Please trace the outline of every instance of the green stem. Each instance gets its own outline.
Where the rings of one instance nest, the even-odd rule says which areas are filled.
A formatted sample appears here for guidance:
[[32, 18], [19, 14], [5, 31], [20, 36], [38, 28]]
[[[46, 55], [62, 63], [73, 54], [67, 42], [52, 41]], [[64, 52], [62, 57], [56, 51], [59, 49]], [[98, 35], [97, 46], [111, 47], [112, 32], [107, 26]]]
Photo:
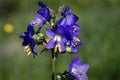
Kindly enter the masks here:
[[55, 61], [56, 59], [55, 54], [52, 50], [52, 80], [55, 80]]

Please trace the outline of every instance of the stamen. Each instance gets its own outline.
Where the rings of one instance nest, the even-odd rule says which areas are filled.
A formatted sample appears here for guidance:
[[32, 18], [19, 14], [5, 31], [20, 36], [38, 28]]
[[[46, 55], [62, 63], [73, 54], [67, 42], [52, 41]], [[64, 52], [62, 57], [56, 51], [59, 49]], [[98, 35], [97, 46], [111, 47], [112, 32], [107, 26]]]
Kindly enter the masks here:
[[79, 44], [77, 43], [80, 42], [80, 39], [76, 37], [74, 38], [75, 40], [75, 45]]
[[75, 40], [80, 42], [80, 39], [76, 37]]
[[54, 52], [58, 51], [57, 50], [57, 44], [54, 49]]
[[61, 46], [62, 45], [58, 44], [58, 51], [61, 52], [62, 50], [61, 51]]
[[61, 49], [61, 45], [59, 44], [57, 44], [54, 49], [54, 52], [57, 52], [58, 49], [59, 52], [63, 51]]
[[46, 42], [48, 43], [50, 40], [50, 38], [45, 38]]
[[25, 54], [30, 55], [32, 53], [30, 47], [29, 46], [25, 46], [24, 49], [24, 53], [27, 53]]

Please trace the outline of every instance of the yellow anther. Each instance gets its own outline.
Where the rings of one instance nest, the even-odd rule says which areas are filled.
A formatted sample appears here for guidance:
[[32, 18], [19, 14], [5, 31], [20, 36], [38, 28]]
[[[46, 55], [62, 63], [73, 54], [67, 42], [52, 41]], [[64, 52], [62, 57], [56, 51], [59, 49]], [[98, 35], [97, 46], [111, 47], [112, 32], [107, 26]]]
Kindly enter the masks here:
[[27, 55], [29, 56], [31, 53], [32, 52], [28, 52]]
[[58, 44], [58, 51], [61, 52], [62, 50], [61, 51], [61, 46], [62, 45]]
[[61, 45], [59, 44], [57, 44], [54, 49], [54, 52], [57, 52], [58, 49], [59, 52], [63, 51], [61, 49]]
[[75, 40], [76, 41], [78, 41], [79, 43], [80, 39], [76, 37]]
[[50, 41], [50, 38], [47, 38], [45, 39], [47, 43]]
[[30, 47], [29, 46], [25, 46], [24, 49], [24, 53], [27, 53], [25, 54], [30, 55], [32, 53]]

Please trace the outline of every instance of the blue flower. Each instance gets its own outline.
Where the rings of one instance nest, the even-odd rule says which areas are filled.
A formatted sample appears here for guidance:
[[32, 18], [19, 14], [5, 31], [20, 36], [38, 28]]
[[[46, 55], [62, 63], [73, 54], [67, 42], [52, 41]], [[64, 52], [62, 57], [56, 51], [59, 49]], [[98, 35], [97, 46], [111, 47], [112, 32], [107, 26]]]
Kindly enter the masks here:
[[50, 49], [54, 48], [54, 52], [56, 52], [58, 50], [60, 52], [61, 52], [65, 51], [66, 47], [66, 41], [67, 41], [64, 35], [63, 34], [63, 29], [64, 28], [60, 27], [56, 29], [55, 30], [50, 28], [47, 28], [46, 30], [46, 34], [50, 39], [50, 41], [46, 44], [46, 48], [49, 49]]
[[60, 19], [57, 24], [59, 25], [57, 26], [66, 25], [71, 25], [77, 22], [78, 21], [78, 17], [74, 14], [72, 14], [70, 8], [68, 7], [66, 7], [65, 11], [64, 9], [61, 15], [64, 17]]
[[86, 74], [87, 70], [88, 71], [89, 66], [90, 65], [82, 62], [81, 62], [79, 57], [75, 58], [69, 65], [69, 68], [68, 69], [71, 75], [75, 76], [76, 80], [88, 80], [88, 78]]
[[22, 44], [24, 46], [29, 46], [30, 47], [30, 51], [36, 55], [37, 55], [37, 53], [35, 47], [36, 44], [34, 39], [33, 38], [33, 33], [30, 32], [30, 31], [26, 31], [28, 32], [25, 32], [21, 35], [19, 36], [24, 40]]
[[70, 43], [66, 46], [69, 46], [71, 49], [72, 53], [77, 53], [78, 52], [77, 47], [78, 46], [82, 45], [82, 41], [78, 38], [78, 31], [80, 30], [80, 26], [77, 25], [77, 24], [73, 24], [70, 26], [63, 26], [64, 28], [63, 32], [64, 31], [63, 33], [67, 40], [67, 43]]
[[80, 26], [75, 23], [78, 21], [78, 17], [72, 13], [71, 12], [70, 8], [68, 7], [66, 7], [64, 11], [63, 9], [63, 12], [61, 14], [63, 17], [57, 22], [57, 26], [60, 27], [61, 26], [65, 28], [63, 29], [65, 29], [63, 33], [64, 33], [65, 38], [67, 39], [67, 43], [69, 43], [69, 47], [71, 48], [72, 53], [77, 53], [78, 51], [76, 47], [82, 44], [82, 42], [83, 41], [79, 40], [78, 36], [80, 28]]
[[60, 26], [55, 29], [49, 28], [46, 29], [46, 34], [48, 38], [49, 36], [50, 40], [46, 45], [46, 48], [49, 49], [55, 48], [54, 49], [56, 53], [56, 49], [57, 50], [60, 52], [64, 52], [65, 51], [67, 46], [70, 46], [72, 54], [73, 53], [77, 53], [78, 51], [76, 47], [77, 46], [81, 45], [82, 43], [82, 41], [78, 39], [77, 35], [76, 37], [73, 31], [68, 29], [66, 28], [68, 27]]
[[[28, 25], [31, 25], [31, 27], [38, 26], [39, 28], [37, 32], [39, 32], [44, 24], [48, 21], [50, 21], [50, 13], [49, 9], [44, 3], [40, 2], [38, 4], [42, 7], [36, 12], [35, 19], [34, 19], [31, 21], [30, 21]], [[28, 28], [30, 28], [29, 26]]]

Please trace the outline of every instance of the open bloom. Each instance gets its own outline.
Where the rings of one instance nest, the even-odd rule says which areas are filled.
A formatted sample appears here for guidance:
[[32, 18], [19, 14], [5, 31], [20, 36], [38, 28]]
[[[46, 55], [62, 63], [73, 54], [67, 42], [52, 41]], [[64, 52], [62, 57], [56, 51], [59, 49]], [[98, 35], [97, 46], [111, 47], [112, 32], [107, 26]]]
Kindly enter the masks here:
[[65, 37], [62, 32], [63, 32], [62, 29], [63, 31], [62, 27], [59, 27], [59, 28], [55, 30], [50, 28], [49, 27], [46, 31], [46, 35], [50, 38], [50, 41], [46, 44], [46, 48], [49, 49], [50, 49], [54, 48], [54, 52], [56, 52], [58, 50], [60, 52], [61, 52], [65, 51], [66, 47], [66, 41], [67, 41]]
[[71, 47], [71, 52], [76, 53], [78, 52], [77, 48], [75, 47], [82, 44], [82, 42], [77, 38], [79, 37], [75, 36], [76, 35], [72, 33], [74, 32], [70, 32], [72, 31], [66, 28], [68, 27], [60, 26], [55, 29], [49, 28], [47, 28], [46, 33], [46, 34], [50, 39], [50, 41], [46, 44], [46, 48], [49, 49], [55, 48], [54, 49], [56, 53], [56, 49], [57, 50], [60, 52], [64, 52], [65, 51], [67, 46], [69, 45], [70, 49]]
[[88, 80], [88, 78], [86, 74], [87, 70], [88, 71], [89, 66], [90, 65], [82, 62], [81, 62], [79, 57], [75, 58], [69, 65], [69, 68], [68, 69], [71, 75], [75, 76], [76, 80]]
[[36, 56], [37, 54], [35, 47], [36, 44], [33, 38], [33, 34], [29, 31], [27, 32], [25, 32], [21, 35], [19, 36], [24, 40], [22, 44], [24, 46], [25, 46], [29, 47], [30, 49], [29, 48], [30, 52], [31, 52], [35, 54]]
[[28, 26], [28, 28], [36, 26], [40, 27], [39, 28], [37, 32], [39, 32], [42, 27], [46, 22], [50, 20], [50, 13], [49, 9], [44, 3], [40, 2], [39, 1], [39, 5], [42, 7], [36, 12], [35, 19], [34, 19], [28, 23], [30, 24], [28, 25], [32, 25], [30, 26]]

